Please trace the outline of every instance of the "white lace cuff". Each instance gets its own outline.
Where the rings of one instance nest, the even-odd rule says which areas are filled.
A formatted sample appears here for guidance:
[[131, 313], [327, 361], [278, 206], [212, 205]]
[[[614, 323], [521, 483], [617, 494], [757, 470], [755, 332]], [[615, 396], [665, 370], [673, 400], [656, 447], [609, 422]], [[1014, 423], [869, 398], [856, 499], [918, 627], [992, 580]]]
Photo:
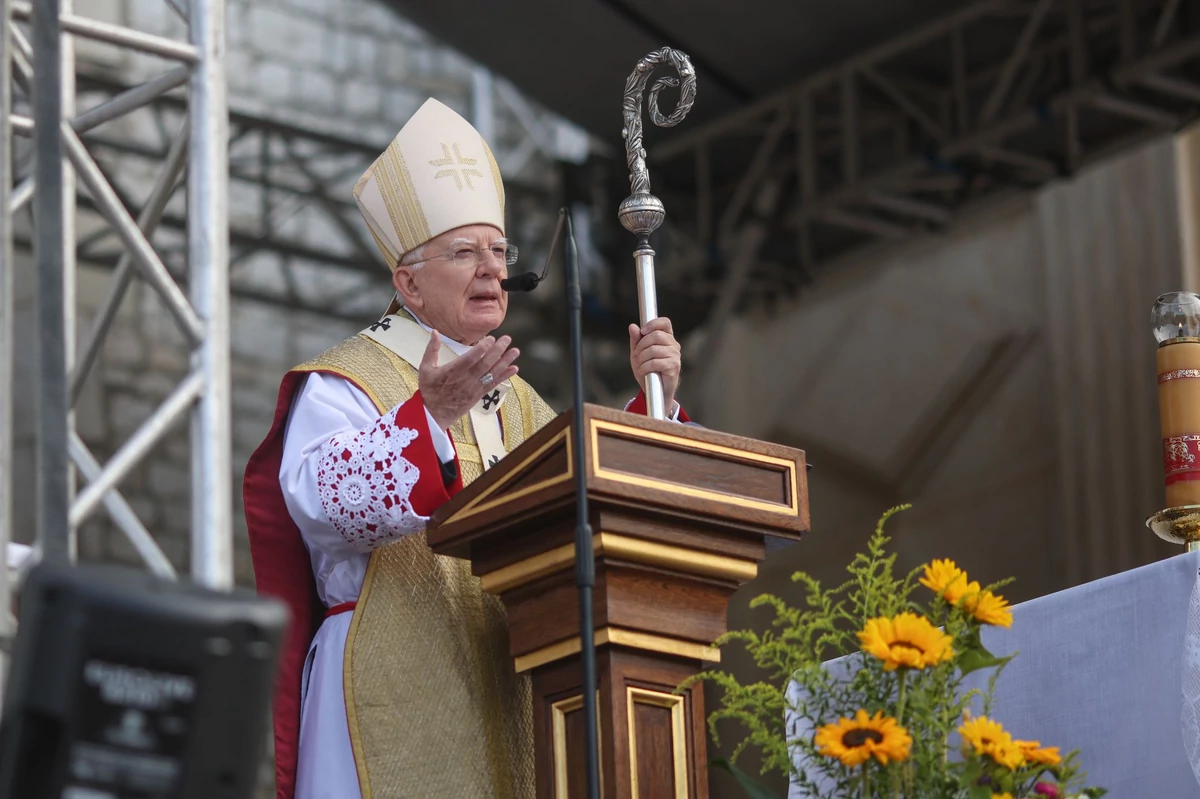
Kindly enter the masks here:
[[414, 442], [419, 434], [415, 429], [395, 425], [398, 406], [361, 431], [336, 435], [321, 448], [317, 476], [317, 485], [322, 508], [334, 529], [350, 544], [366, 552], [405, 535], [423, 531], [428, 518], [416, 513], [411, 504], [411, 494], [420, 477], [420, 470], [402, 455], [403, 450]]

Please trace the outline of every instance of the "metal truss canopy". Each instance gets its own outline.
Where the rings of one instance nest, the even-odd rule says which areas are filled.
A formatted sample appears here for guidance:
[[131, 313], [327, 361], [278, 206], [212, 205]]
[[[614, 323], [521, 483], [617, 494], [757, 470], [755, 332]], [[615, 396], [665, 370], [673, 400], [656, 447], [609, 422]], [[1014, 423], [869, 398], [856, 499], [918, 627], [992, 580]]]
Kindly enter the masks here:
[[[681, 133], [650, 153], [672, 179], [676, 200], [695, 212], [697, 238], [716, 241], [728, 254], [724, 288], [734, 287], [757, 258], [732, 245], [739, 230], [765, 223], [768, 232], [758, 250], [794, 263], [797, 282], [807, 279], [818, 267], [868, 243], [906, 239], [949, 226], [971, 206], [997, 194], [1035, 187], [1135, 142], [1173, 131], [1196, 115], [1200, 35], [1182, 26], [1180, 2], [1136, 3], [1131, 0], [1085, 7], [1083, 0], [1042, 0], [1020, 4], [990, 0], [972, 4], [940, 21], [814, 75], [710, 124]], [[773, 200], [756, 209], [753, 200], [766, 194]]]

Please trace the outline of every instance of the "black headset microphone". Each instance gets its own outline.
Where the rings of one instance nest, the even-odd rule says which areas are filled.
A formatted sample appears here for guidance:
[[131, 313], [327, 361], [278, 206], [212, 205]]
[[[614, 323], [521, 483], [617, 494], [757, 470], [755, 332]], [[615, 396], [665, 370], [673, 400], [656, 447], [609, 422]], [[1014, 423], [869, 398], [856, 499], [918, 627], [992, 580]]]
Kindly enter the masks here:
[[527, 272], [500, 281], [500, 287], [507, 292], [529, 292], [537, 287], [544, 275], [540, 276], [532, 272]]
[[561, 208], [553, 238], [547, 253], [546, 260], [540, 275], [532, 272], [527, 272], [504, 279], [500, 281], [500, 288], [507, 292], [530, 292], [536, 288], [541, 281], [545, 279], [550, 262], [556, 249], [562, 233], [566, 219], [566, 208]]

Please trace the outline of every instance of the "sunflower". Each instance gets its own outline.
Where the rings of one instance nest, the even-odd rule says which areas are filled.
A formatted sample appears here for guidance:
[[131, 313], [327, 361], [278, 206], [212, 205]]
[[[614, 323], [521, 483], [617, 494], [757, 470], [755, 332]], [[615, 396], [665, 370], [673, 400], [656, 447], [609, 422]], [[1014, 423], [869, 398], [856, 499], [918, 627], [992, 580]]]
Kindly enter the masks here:
[[1042, 747], [1038, 741], [1026, 741], [1016, 740], [1015, 743], [1022, 753], [1026, 762], [1035, 763], [1046, 766], [1058, 766], [1062, 763], [1059, 747]]
[[893, 718], [884, 716], [880, 711], [869, 717], [864, 709], [859, 709], [853, 719], [842, 717], [838, 722], [820, 727], [815, 734], [814, 742], [820, 754], [840, 760], [845, 765], [851, 767], [859, 766], [872, 757], [885, 766], [889, 761], [902, 761], [907, 758], [912, 744], [912, 739], [905, 729]]
[[991, 799], [1014, 799], [1013, 795], [1007, 792], [1001, 793], [991, 793]]
[[868, 620], [864, 628], [858, 635], [863, 650], [883, 661], [885, 671], [891, 671], [902, 667], [911, 668], [924, 668], [951, 659], [954, 655], [952, 645], [953, 639], [936, 628], [925, 618], [909, 612], [905, 612], [891, 618], [881, 617]]
[[947, 559], [934, 560], [924, 568], [924, 575], [920, 578], [919, 582], [936, 593], [941, 594], [948, 603], [955, 605], [967, 593], [973, 589], [976, 593], [979, 589], [978, 583], [969, 583], [967, 574], [956, 565], [954, 561]]
[[1014, 743], [1010, 741], [992, 744], [987, 751], [988, 756], [999, 765], [1013, 771], [1022, 767], [1025, 763], [1025, 757], [1023, 751]]
[[965, 745], [973, 749], [976, 755], [987, 756], [997, 763], [1011, 770], [1019, 768], [1026, 759], [1022, 749], [1003, 728], [999, 723], [986, 717], [967, 718], [958, 729]]
[[1012, 623], [1012, 614], [1008, 606], [1008, 602], [1003, 597], [986, 590], [978, 593], [967, 595], [963, 601], [963, 607], [978, 621], [985, 624], [1010, 628]]

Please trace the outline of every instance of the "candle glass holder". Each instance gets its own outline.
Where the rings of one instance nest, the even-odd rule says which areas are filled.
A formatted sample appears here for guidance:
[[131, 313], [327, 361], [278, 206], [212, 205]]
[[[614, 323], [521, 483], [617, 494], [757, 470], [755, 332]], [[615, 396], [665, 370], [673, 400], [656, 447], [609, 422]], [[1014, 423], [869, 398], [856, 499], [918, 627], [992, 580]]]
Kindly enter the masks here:
[[1147, 526], [1161, 538], [1186, 546], [1190, 552], [1200, 548], [1200, 295], [1189, 292], [1173, 292], [1159, 296], [1151, 311], [1153, 331], [1158, 345], [1156, 357], [1160, 420], [1163, 454], [1166, 507], [1146, 520]]

